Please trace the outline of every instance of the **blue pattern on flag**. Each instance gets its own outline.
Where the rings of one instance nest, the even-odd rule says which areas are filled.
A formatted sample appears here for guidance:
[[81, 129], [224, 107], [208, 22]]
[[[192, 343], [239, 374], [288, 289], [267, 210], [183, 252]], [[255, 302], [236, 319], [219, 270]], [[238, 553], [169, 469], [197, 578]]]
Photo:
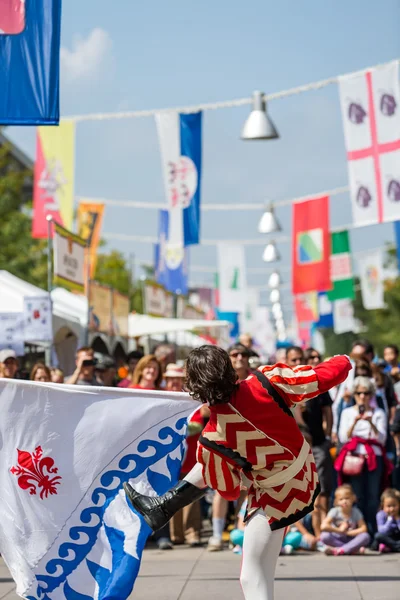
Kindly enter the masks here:
[[21, 33], [14, 35], [0, 35], [0, 123], [7, 125], [26, 125], [59, 124], [59, 68], [61, 13], [61, 0], [30, 0], [25, 3], [25, 28]]
[[[46, 574], [35, 575], [38, 585], [35, 596], [28, 596], [28, 600], [52, 600], [52, 593], [62, 586], [66, 600], [93, 600], [93, 598], [74, 589], [67, 578], [85, 561], [90, 574], [98, 584], [98, 600], [124, 600], [130, 595], [139, 571], [141, 554], [151, 530], [139, 514], [141, 525], [137, 540], [137, 553], [139, 560], [124, 550], [125, 535], [123, 531], [105, 525], [104, 518], [107, 510], [112, 511], [112, 503], [119, 494], [124, 482], [134, 479], [146, 472], [148, 482], [158, 495], [162, 494], [178, 481], [183, 455], [187, 421], [186, 417], [177, 419], [175, 426], [164, 426], [158, 432], [158, 439], [146, 439], [139, 442], [136, 453], [125, 455], [118, 461], [118, 468], [105, 472], [100, 479], [101, 486], [94, 490], [91, 497], [93, 506], [84, 509], [80, 515], [81, 525], [70, 528], [69, 535], [71, 542], [61, 544], [58, 550], [59, 558], [49, 560], [45, 567]], [[106, 534], [112, 551], [112, 571], [86, 558], [97, 542], [102, 526]], [[166, 459], [168, 475], [157, 472], [154, 468], [158, 462]], [[180, 459], [173, 459], [168, 455], [180, 448]], [[134, 512], [129, 502], [128, 507]], [[84, 544], [81, 539], [88, 539]], [[133, 469], [125, 471], [133, 465]]]
[[169, 228], [169, 212], [166, 210], [159, 210], [159, 243], [155, 245], [154, 251], [155, 253], [155, 271], [156, 281], [166, 289], [171, 292], [183, 295], [187, 295], [189, 290], [188, 285], [188, 267], [189, 253], [187, 248], [184, 249], [184, 259], [176, 270], [169, 268], [165, 260], [166, 242], [168, 240]]
[[197, 189], [191, 201], [190, 206], [183, 210], [184, 236], [184, 242], [185, 246], [200, 244], [200, 214], [201, 192], [202, 145], [202, 112], [187, 114], [180, 114], [180, 128], [181, 156], [187, 156], [192, 160], [197, 170], [198, 178], [198, 182]]

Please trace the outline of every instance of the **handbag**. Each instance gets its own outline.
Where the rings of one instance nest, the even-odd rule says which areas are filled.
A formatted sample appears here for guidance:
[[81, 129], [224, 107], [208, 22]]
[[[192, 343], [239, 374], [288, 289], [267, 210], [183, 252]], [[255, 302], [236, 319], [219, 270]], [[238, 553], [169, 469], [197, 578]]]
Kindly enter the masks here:
[[342, 469], [342, 473], [347, 476], [357, 476], [361, 474], [363, 470], [365, 461], [365, 456], [360, 455], [356, 454], [347, 453], [344, 460]]

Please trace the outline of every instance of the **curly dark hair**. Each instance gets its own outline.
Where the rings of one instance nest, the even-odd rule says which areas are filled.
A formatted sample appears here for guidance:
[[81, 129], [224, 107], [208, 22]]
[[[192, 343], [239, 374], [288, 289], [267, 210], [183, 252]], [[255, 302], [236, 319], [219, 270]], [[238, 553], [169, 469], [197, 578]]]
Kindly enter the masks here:
[[226, 351], [221, 348], [214, 346], [202, 346], [191, 351], [188, 357], [186, 367], [186, 378], [185, 387], [193, 399], [210, 405], [223, 404], [229, 402], [233, 393], [238, 389], [238, 377], [231, 363], [229, 356]]

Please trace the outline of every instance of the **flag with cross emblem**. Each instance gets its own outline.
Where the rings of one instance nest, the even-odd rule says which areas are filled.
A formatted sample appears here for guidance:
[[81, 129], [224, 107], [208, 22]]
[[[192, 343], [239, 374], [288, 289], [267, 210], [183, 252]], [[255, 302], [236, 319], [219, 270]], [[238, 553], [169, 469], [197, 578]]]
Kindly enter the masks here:
[[400, 219], [400, 102], [399, 65], [397, 61], [383, 67], [369, 70], [360, 75], [340, 77], [340, 98], [348, 163], [349, 179], [354, 225], [360, 226]]

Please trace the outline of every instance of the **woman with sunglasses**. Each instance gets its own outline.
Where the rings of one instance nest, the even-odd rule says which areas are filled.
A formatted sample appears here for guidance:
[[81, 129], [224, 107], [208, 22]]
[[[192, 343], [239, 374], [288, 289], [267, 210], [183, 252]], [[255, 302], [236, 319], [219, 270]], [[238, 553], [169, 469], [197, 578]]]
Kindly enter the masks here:
[[347, 454], [355, 455], [364, 459], [357, 462], [358, 467], [353, 467], [353, 474], [346, 476], [358, 499], [358, 505], [365, 517], [370, 534], [374, 534], [376, 529], [376, 514], [379, 507], [381, 488], [387, 468], [385, 451], [384, 447], [387, 435], [387, 418], [384, 411], [379, 408], [374, 408], [375, 384], [367, 377], [359, 376], [354, 379], [352, 390], [356, 405], [343, 410], [338, 434], [340, 442], [344, 444], [341, 452], [335, 464], [335, 468], [339, 471], [339, 485], [349, 470], [345, 463]]
[[316, 366], [322, 362], [322, 358], [318, 351], [311, 347], [305, 350], [305, 357], [306, 363], [307, 365]]

